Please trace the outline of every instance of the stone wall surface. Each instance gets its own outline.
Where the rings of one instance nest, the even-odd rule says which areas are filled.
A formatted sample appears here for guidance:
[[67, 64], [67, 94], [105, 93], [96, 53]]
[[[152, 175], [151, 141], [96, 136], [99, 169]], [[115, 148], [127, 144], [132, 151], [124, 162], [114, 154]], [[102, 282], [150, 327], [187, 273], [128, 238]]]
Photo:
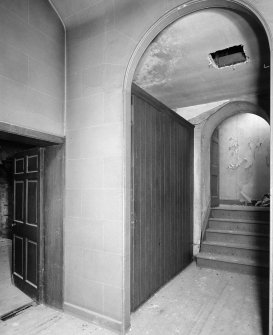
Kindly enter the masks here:
[[[123, 323], [124, 310], [123, 305], [124, 299], [123, 282], [125, 251], [123, 244], [124, 227], [125, 186], [124, 182], [125, 142], [125, 117], [123, 107], [123, 84], [127, 65], [133, 52], [148, 29], [164, 14], [175, 7], [188, 1], [169, 0], [149, 1], [106, 0], [93, 2], [89, 7], [87, 1], [85, 9], [64, 19], [67, 26], [67, 118], [66, 133], [67, 137], [66, 176], [66, 212], [65, 229], [66, 233], [65, 246], [65, 298], [66, 302], [86, 309], [112, 319], [119, 323]], [[247, 1], [261, 13], [269, 25], [273, 28], [273, 18], [270, 14], [273, 9], [273, 3], [269, 0]]]
[[48, 2], [43, 0], [24, 0], [8, 1], [0, 1], [0, 121], [10, 124], [51, 134], [63, 136], [64, 132], [64, 29], [58, 17]]

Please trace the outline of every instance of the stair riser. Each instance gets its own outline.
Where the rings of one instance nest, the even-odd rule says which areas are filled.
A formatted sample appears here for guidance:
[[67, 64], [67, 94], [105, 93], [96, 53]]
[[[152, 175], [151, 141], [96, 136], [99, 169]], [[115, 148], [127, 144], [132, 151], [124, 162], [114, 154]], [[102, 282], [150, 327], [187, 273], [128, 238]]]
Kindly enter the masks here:
[[209, 245], [203, 244], [202, 247], [201, 251], [203, 252], [216, 254], [221, 255], [225, 255], [238, 257], [265, 262], [269, 262], [269, 253], [265, 251], [261, 251], [246, 249], [238, 248], [213, 245]]
[[241, 223], [235, 222], [226, 222], [213, 220], [209, 220], [209, 225], [208, 223], [209, 228], [216, 229], [239, 231], [253, 232], [260, 233], [269, 233], [269, 225], [267, 224], [245, 223], [239, 222]]
[[269, 244], [269, 239], [265, 237], [252, 236], [244, 235], [228, 234], [224, 234], [217, 232], [216, 233], [212, 232], [206, 231], [206, 240], [209, 241], [214, 241], [232, 243], [242, 244], [259, 245], [268, 246]]
[[216, 218], [240, 219], [244, 219], [261, 221], [269, 221], [269, 212], [267, 211], [261, 211], [233, 210], [217, 209], [212, 209], [211, 212], [211, 217]]
[[255, 275], [268, 275], [268, 271], [269, 272], [267, 268], [253, 266], [240, 264], [224, 262], [212, 260], [205, 259], [201, 258], [197, 258], [197, 265], [201, 267], [212, 268], [212, 269], [223, 270], [239, 273]]

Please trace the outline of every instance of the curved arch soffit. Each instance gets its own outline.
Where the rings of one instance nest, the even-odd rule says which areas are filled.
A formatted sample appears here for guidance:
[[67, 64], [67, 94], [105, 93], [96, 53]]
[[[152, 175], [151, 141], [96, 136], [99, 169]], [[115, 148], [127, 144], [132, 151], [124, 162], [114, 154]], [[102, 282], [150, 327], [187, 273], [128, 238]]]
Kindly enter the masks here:
[[210, 140], [213, 132], [221, 123], [230, 117], [234, 116], [239, 114], [246, 113], [254, 114], [262, 118], [270, 125], [270, 120], [268, 114], [261, 108], [257, 105], [246, 101], [232, 101], [234, 102], [229, 102], [220, 108], [206, 120], [206, 122], [202, 130], [202, 139], [206, 138]]
[[270, 29], [265, 20], [258, 10], [250, 4], [242, 0], [192, 0], [194, 1], [189, 1], [171, 10], [164, 15], [147, 31], [138, 44], [130, 59], [130, 60], [126, 69], [123, 85], [123, 91], [129, 93], [131, 92], [131, 86], [136, 68], [146, 49], [158, 34], [164, 30], [165, 28], [179, 19], [195, 12], [206, 9], [219, 8], [228, 9], [237, 11], [252, 15], [258, 20], [263, 27], [267, 36], [270, 52], [272, 49], [272, 35]]

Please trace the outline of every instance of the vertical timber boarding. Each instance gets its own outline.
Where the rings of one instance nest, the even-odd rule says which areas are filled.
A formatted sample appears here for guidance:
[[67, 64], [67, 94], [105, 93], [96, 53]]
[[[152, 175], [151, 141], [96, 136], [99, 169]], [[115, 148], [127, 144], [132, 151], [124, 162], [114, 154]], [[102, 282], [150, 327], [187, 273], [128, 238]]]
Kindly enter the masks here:
[[131, 311], [135, 310], [162, 286], [188, 265], [192, 258], [192, 234], [193, 224], [192, 220], [193, 202], [193, 125], [188, 122], [134, 84], [132, 84], [132, 180], [131, 190], [132, 194], [131, 233]]

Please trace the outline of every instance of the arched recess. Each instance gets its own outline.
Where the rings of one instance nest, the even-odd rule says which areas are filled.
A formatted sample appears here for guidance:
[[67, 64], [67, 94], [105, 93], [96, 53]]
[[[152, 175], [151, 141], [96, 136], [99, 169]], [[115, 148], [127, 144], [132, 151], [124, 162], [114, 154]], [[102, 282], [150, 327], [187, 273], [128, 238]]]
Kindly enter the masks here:
[[[194, 175], [198, 174], [202, 177], [197, 180], [201, 183], [195, 182], [196, 192], [200, 193], [197, 198], [201, 199], [201, 231], [196, 226], [196, 243], [200, 243], [201, 235], [197, 236], [203, 231], [206, 222], [210, 207], [210, 161], [208, 153], [210, 152], [211, 137], [215, 129], [225, 120], [232, 116], [242, 113], [247, 113], [254, 114], [261, 117], [269, 124], [269, 116], [264, 110], [257, 105], [246, 101], [234, 101], [228, 103], [221, 107], [208, 118], [202, 128], [199, 143], [197, 137], [195, 140], [195, 152], [200, 158], [200, 162], [194, 166]], [[197, 166], [202, 166], [202, 169], [201, 169]]]
[[[146, 49], [156, 36], [169, 25], [178, 19], [195, 12], [202, 10], [211, 8], [228, 9], [254, 16], [263, 26], [268, 38], [270, 51], [272, 51], [272, 34], [265, 20], [258, 10], [248, 2], [241, 0], [195, 0], [191, 1], [185, 1], [179, 6], [171, 10], [164, 15], [147, 31], [139, 42], [129, 61], [126, 71], [123, 84], [123, 118], [124, 158], [123, 167], [124, 183], [123, 206], [123, 263], [123, 287], [122, 326], [124, 335], [130, 324], [130, 251], [131, 229], [130, 225], [131, 213], [131, 145], [131, 86], [136, 68], [140, 60]], [[269, 309], [270, 313], [270, 323], [269, 327], [271, 335], [272, 327], [272, 265], [273, 261], [272, 252], [272, 248], [273, 242], [271, 237], [270, 244], [270, 250], [271, 254], [270, 261], [270, 292], [271, 296]], [[273, 165], [273, 151], [271, 146], [271, 168]], [[273, 237], [273, 225], [271, 224], [270, 236]], [[271, 53], [271, 64], [273, 64], [273, 53]], [[271, 96], [273, 96], [273, 89], [271, 84]], [[273, 188], [273, 181], [271, 181], [271, 192]], [[272, 78], [272, 67], [270, 68], [271, 73], [270, 78]], [[273, 133], [271, 129], [271, 139], [273, 139]], [[271, 98], [271, 104], [273, 99]], [[196, 219], [194, 214], [194, 220]]]
[[204, 141], [208, 136], [209, 140], [211, 136], [216, 127], [220, 125], [224, 120], [230, 117], [239, 113], [247, 113], [254, 114], [261, 117], [270, 124], [270, 119], [267, 113], [260, 107], [250, 102], [244, 101], [233, 101], [228, 103], [221, 107], [207, 119], [206, 123], [202, 131], [202, 136], [204, 136]]

